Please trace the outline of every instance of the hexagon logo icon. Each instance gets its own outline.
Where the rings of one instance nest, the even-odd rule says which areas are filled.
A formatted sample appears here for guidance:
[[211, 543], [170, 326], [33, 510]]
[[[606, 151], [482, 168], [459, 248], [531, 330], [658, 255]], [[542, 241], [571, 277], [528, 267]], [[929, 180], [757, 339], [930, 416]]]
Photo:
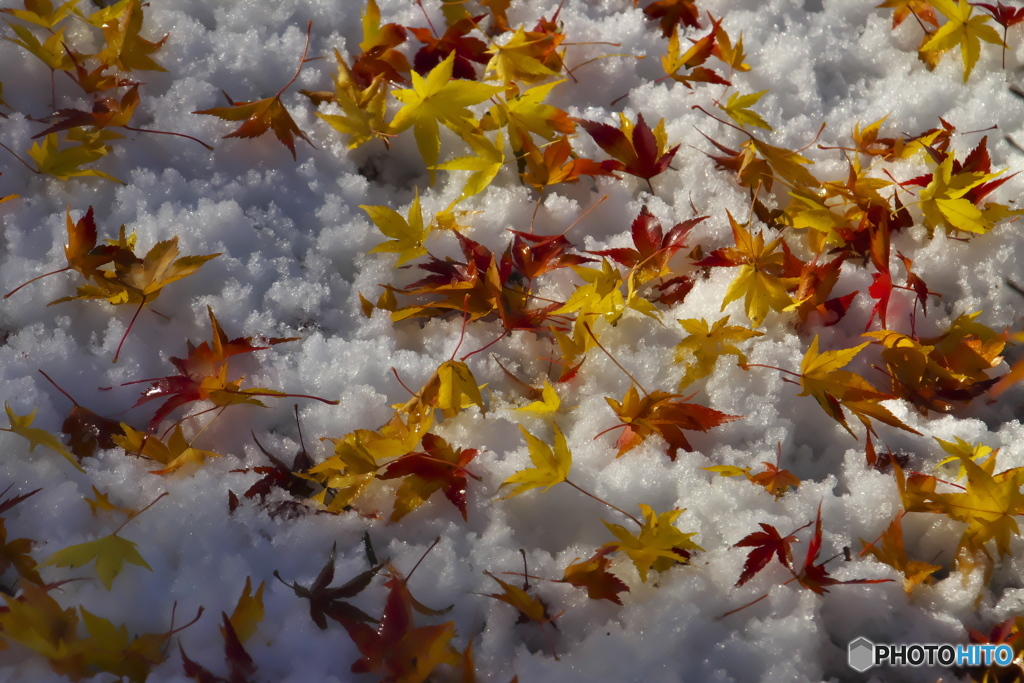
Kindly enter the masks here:
[[865, 672], [874, 665], [874, 643], [863, 637], [859, 637], [848, 644], [848, 663], [851, 668], [859, 672]]

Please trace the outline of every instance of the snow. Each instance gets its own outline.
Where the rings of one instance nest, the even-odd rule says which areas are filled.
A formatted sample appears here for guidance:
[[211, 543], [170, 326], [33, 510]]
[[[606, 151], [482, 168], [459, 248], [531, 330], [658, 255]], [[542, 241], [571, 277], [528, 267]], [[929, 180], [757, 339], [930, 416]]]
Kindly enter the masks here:
[[[368, 568], [364, 536], [404, 574], [440, 536], [409, 582], [413, 595], [431, 607], [455, 605], [447, 615], [417, 624], [455, 620], [459, 650], [472, 640], [480, 681], [773, 681], [859, 680], [846, 665], [846, 643], [861, 635], [877, 642], [967, 642], [966, 627], [982, 630], [1021, 612], [1024, 541], [1016, 537], [989, 580], [955, 571], [907, 596], [898, 572], [869, 558], [856, 558], [860, 540], [877, 538], [901, 507], [893, 477], [865, 467], [863, 433], [857, 441], [773, 370], [737, 368], [731, 355], [691, 388], [700, 403], [743, 418], [690, 438], [695, 450], [670, 461], [656, 437], [617, 460], [613, 435], [593, 436], [617, 423], [603, 397], [622, 398], [631, 381], [600, 351], [592, 352], [578, 378], [558, 387], [566, 411], [556, 417], [573, 453], [572, 481], [623, 510], [685, 508], [676, 524], [706, 551], [642, 584], [628, 558], [613, 559], [613, 571], [631, 587], [621, 607], [564, 584], [531, 581], [559, 626], [517, 625], [514, 609], [486, 596], [497, 587], [483, 572], [522, 571], [524, 549], [530, 575], [559, 579], [565, 566], [612, 539], [600, 519], [621, 524], [623, 518], [565, 485], [498, 501], [500, 482], [531, 463], [517, 424], [548, 440], [552, 430], [545, 420], [513, 411], [523, 405], [495, 360], [539, 386], [549, 344], [519, 331], [468, 362], [490, 405], [485, 418], [473, 407], [436, 428], [452, 444], [482, 451], [469, 467], [468, 522], [439, 493], [396, 525], [386, 523], [397, 483], [377, 481], [355, 512], [272, 518], [249, 501], [228, 515], [228, 489], [241, 495], [258, 477], [232, 471], [267, 464], [249, 432], [272, 453], [288, 459], [300, 448], [291, 399], [266, 399], [267, 407], [233, 406], [203, 432], [197, 446], [225, 456], [165, 477], [118, 449], [99, 452], [80, 474], [53, 453], [5, 433], [1, 487], [42, 491], [4, 515], [9, 538], [35, 539], [34, 558], [111, 533], [124, 518], [88, 510], [93, 485], [119, 504], [139, 509], [166, 491], [169, 495], [123, 528], [153, 571], [128, 564], [109, 592], [96, 580], [75, 581], [54, 594], [63, 606], [82, 607], [138, 633], [164, 631], [206, 608], [200, 621], [176, 636], [192, 660], [224, 675], [219, 612], [231, 612], [247, 577], [266, 582], [266, 615], [246, 647], [264, 681], [369, 681], [348, 671], [360, 653], [337, 623], [321, 632], [308, 617], [308, 605], [272, 575], [309, 586], [337, 544], [337, 585]], [[221, 253], [197, 274], [168, 286], [150, 312], [142, 312], [116, 364], [110, 363], [133, 311], [94, 302], [45, 303], [75, 291], [68, 273], [36, 282], [3, 302], [0, 312], [0, 395], [19, 416], [38, 408], [34, 425], [57, 434], [70, 405], [36, 370], [44, 370], [84, 406], [144, 429], [155, 404], [133, 410], [141, 386], [121, 384], [173, 373], [167, 358], [186, 354], [185, 342], [209, 339], [208, 305], [229, 336], [302, 337], [231, 362], [247, 384], [338, 400], [338, 406], [297, 399], [305, 444], [317, 462], [331, 454], [330, 438], [381, 426], [408, 396], [391, 369], [415, 390], [450, 356], [479, 348], [501, 334], [499, 323], [470, 324], [460, 345], [461, 319], [392, 322], [385, 310], [363, 317], [358, 294], [375, 301], [381, 283], [412, 281], [413, 273], [393, 270], [395, 256], [367, 252], [383, 239], [358, 205], [388, 205], [405, 215], [417, 187], [427, 218], [459, 196], [466, 174], [441, 172], [431, 188], [410, 131], [398, 137], [389, 153], [377, 141], [349, 153], [344, 138], [318, 119], [298, 89], [330, 89], [334, 47], [347, 57], [359, 53], [361, 3], [291, 0], [281, 2], [166, 0], [146, 7], [144, 36], [171, 35], [156, 57], [169, 73], [145, 72], [136, 125], [184, 133], [216, 144], [214, 153], [182, 138], [134, 133], [98, 166], [126, 182], [36, 177], [4, 152], [0, 196], [21, 195], [2, 206], [2, 290], [64, 265], [65, 207], [76, 219], [93, 205], [101, 237], [115, 237], [120, 224], [137, 233], [139, 253], [176, 234], [182, 254]], [[733, 78], [740, 92], [769, 91], [756, 109], [775, 128], [770, 143], [797, 150], [811, 142], [824, 121], [821, 146], [843, 145], [854, 128], [886, 116], [890, 133], [918, 133], [947, 119], [959, 130], [951, 145], [961, 155], [988, 134], [994, 169], [1020, 170], [1024, 104], [1009, 91], [1024, 61], [1020, 28], [1010, 30], [1004, 71], [998, 49], [988, 44], [967, 84], [955, 49], [931, 72], [915, 56], [921, 30], [912, 19], [892, 31], [889, 12], [856, 0], [702, 0], [735, 40], [742, 31], [751, 69]], [[585, 180], [549, 193], [535, 217], [538, 234], [559, 233], [608, 196], [567, 235], [588, 250], [627, 245], [629, 224], [645, 203], [666, 227], [697, 213], [711, 215], [690, 238], [708, 251], [731, 243], [725, 211], [745, 217], [750, 197], [701, 152], [712, 150], [700, 132], [733, 146], [743, 139], [691, 107], [710, 109], [721, 88], [659, 81], [666, 40], [629, 0], [567, 0], [560, 15], [568, 42], [615, 42], [568, 47], [571, 65], [602, 56], [555, 90], [551, 101], [575, 116], [614, 123], [618, 112], [665, 120], [670, 142], [683, 144], [671, 170], [655, 178], [656, 197], [639, 178]], [[965, 241], [911, 229], [893, 241], [941, 298], [917, 322], [923, 336], [972, 311], [992, 330], [1020, 329], [1021, 298], [1003, 280], [1020, 276], [1024, 246], [1017, 222]], [[912, 469], [928, 471], [944, 456], [931, 438], [961, 438], [999, 448], [998, 470], [1024, 465], [1019, 388], [948, 415], [923, 417], [895, 401], [887, 405], [923, 437], [882, 426], [876, 445], [910, 453]], [[718, 268], [665, 316], [665, 326], [631, 312], [601, 340], [644, 387], [673, 391], [683, 370], [672, 363], [681, 318], [716, 319], [733, 270]], [[821, 505], [825, 558], [850, 546], [855, 559], [828, 564], [838, 579], [889, 578], [893, 583], [835, 586], [823, 597], [799, 588], [777, 562], [740, 589], [734, 586], [747, 554], [733, 545], [764, 522], [786, 533], [813, 520]], [[815, 333], [829, 349], [856, 346], [871, 309], [867, 271], [845, 268], [837, 293], [862, 292], [841, 325], [797, 333], [788, 314], [769, 313], [761, 337], [742, 344], [751, 362], [796, 370]], [[283, 101], [317, 148], [297, 140], [297, 162], [275, 138], [225, 139], [230, 123], [188, 112], [224, 105], [222, 89], [237, 101], [271, 96], [293, 73], [312, 20], [311, 60]], [[49, 108], [49, 70], [9, 41], [1, 41], [0, 78], [13, 113], [0, 121], [0, 143], [23, 151]], [[509, 164], [487, 191], [464, 202], [469, 237], [496, 251], [505, 248], [508, 228], [529, 229], [535, 198]], [[907, 515], [905, 533], [912, 556], [951, 566], [962, 525], [933, 515]], [[776, 444], [802, 485], [779, 500], [741, 478], [718, 477], [701, 467], [775, 462]], [[64, 681], [42, 659], [14, 646], [0, 653], [1, 680]], [[841, 178], [847, 170], [841, 153], [809, 147], [817, 177]], [[414, 3], [380, 0], [382, 19], [419, 27], [424, 19]], [[512, 26], [554, 14], [554, 0], [512, 3]], [[925, 667], [873, 671], [879, 680], [926, 681], [951, 672]], [[379, 617], [387, 591], [379, 577], [353, 603]], [[149, 680], [186, 680], [175, 646]], [[546, 296], [566, 297], [578, 281], [569, 272], [552, 274]], [[894, 296], [889, 326], [906, 331], [910, 297]], [[88, 102], [58, 78], [58, 106], [88, 107]], [[991, 198], [1007, 204], [1024, 191], [1024, 176], [1017, 176]], [[94, 576], [90, 567], [42, 570], [48, 580]], [[927, 171], [919, 158], [890, 167], [899, 179]], [[442, 133], [442, 160], [466, 153], [455, 136]], [[583, 131], [573, 145], [589, 157], [606, 158]], [[440, 256], [458, 254], [453, 237], [432, 242]], [[740, 301], [726, 308], [734, 325], [747, 323]], [[207, 424], [209, 413], [185, 422], [192, 437]], [[768, 598], [723, 620], [722, 615], [766, 593]], [[871, 373], [866, 352], [849, 369]], [[793, 556], [806, 553], [806, 530]]]

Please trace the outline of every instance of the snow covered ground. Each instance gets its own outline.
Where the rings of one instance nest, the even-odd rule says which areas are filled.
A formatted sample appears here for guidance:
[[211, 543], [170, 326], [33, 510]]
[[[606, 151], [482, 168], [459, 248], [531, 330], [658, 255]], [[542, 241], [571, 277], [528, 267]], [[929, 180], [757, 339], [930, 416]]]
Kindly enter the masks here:
[[[545, 336], [519, 331], [467, 360], [489, 410], [467, 409], [434, 429], [452, 444], [481, 451], [468, 466], [467, 522], [440, 493], [396, 523], [387, 523], [398, 483], [377, 481], [348, 513], [273, 516], [248, 499], [229, 515], [229, 489], [240, 497], [261, 475], [233, 471], [270, 464], [251, 436], [288, 463], [299, 448], [295, 402], [307, 449], [317, 463], [332, 455], [330, 442], [358, 429], [378, 429], [408, 397], [391, 368], [415, 391], [455, 352], [464, 355], [502, 334], [499, 321], [466, 324], [458, 317], [393, 322], [387, 310], [363, 316], [359, 293], [376, 302], [382, 283], [407, 283], [419, 276], [395, 269], [395, 255], [368, 252], [384, 239], [359, 205], [387, 205], [405, 216], [417, 190], [427, 218], [460, 195], [467, 174], [440, 171], [432, 188], [411, 131], [348, 152], [346, 139], [321, 121], [299, 89], [330, 90], [336, 48], [347, 58], [359, 52], [361, 2], [160, 0], [145, 8], [144, 37], [168, 40], [154, 56], [167, 72], [139, 72], [141, 103], [133, 125], [188, 134], [216, 145], [213, 152], [182, 138], [129, 132], [96, 167], [124, 181], [37, 177], [4, 151], [0, 195], [20, 195], [2, 205], [2, 290], [64, 265], [66, 207], [76, 221], [92, 205], [101, 238], [116, 238], [119, 225], [137, 234], [138, 254], [176, 235], [182, 254], [220, 254], [195, 274], [169, 285], [152, 308], [141, 312], [116, 364], [111, 361], [135, 309], [86, 300], [44, 305], [74, 292], [77, 275], [66, 273], [40, 280], [4, 300], [0, 314], [0, 394], [17, 416], [38, 409], [33, 425], [58, 435], [71, 405], [37, 370], [43, 370], [84, 406], [144, 431], [157, 403], [132, 408], [146, 384], [124, 383], [174, 374], [169, 358], [210, 337], [209, 306], [228, 336], [301, 337], [231, 361], [244, 384], [339, 401], [264, 398], [267, 408], [241, 405], [184, 422], [197, 447], [224, 455], [164, 476], [119, 448], [100, 451], [77, 471], [64, 458], [6, 433], [0, 488], [13, 485], [7, 496], [43, 489], [4, 515], [8, 538], [33, 538], [35, 560], [111, 533], [125, 516], [89, 510], [94, 486], [119, 505], [138, 509], [169, 493], [123, 529], [152, 571], [128, 563], [109, 591], [97, 580], [74, 581], [51, 593], [63, 607], [81, 607], [135, 633], [165, 631], [205, 608], [203, 618], [179, 634], [149, 680], [186, 680], [177, 641], [193, 661], [226, 676], [219, 612], [231, 613], [247, 579], [265, 583], [265, 616], [246, 645], [262, 681], [374, 680], [349, 671], [361, 653], [337, 622], [321, 631], [309, 617], [309, 604], [272, 576], [309, 586], [337, 545], [336, 586], [369, 568], [365, 538], [404, 575], [440, 537], [408, 583], [414, 597], [433, 608], [455, 605], [444, 617], [415, 616], [417, 626], [454, 621], [460, 652], [472, 640], [478, 681], [767, 681], [868, 680], [846, 666], [846, 643], [861, 635], [875, 642], [966, 643], [968, 627], [983, 631], [1024, 611], [1024, 543], [1016, 536], [988, 579], [953, 568], [963, 524], [934, 515], [908, 513], [903, 528], [911, 556], [945, 566], [937, 581], [905, 593], [900, 572], [857, 552], [882, 533], [902, 507], [893, 476], [865, 466], [863, 427], [852, 421], [857, 440], [775, 370], [739, 367], [727, 354], [710, 377], [688, 387], [696, 402], [742, 418], [688, 438], [695, 448], [670, 461], [658, 436], [616, 459], [616, 433], [593, 437], [619, 423], [604, 397], [622, 398], [631, 381], [600, 349], [592, 350], [576, 378], [557, 386], [564, 410], [555, 416], [573, 454], [572, 482], [628, 512], [685, 508], [675, 524], [704, 550], [643, 583], [627, 556], [613, 555], [611, 570], [629, 586], [621, 607], [566, 584], [530, 581], [558, 625], [516, 624], [518, 611], [484, 594], [501, 591], [485, 573], [522, 572], [524, 549], [529, 575], [558, 579], [567, 565], [613, 539], [601, 520], [627, 525], [625, 518], [563, 484], [498, 501], [500, 483], [531, 463], [518, 424], [551, 443], [549, 421], [517, 411], [527, 402], [497, 362], [539, 387], [553, 346]], [[731, 78], [741, 92], [769, 91], [755, 108], [775, 129], [764, 138], [787, 150], [808, 146], [824, 122], [820, 146], [848, 146], [852, 130], [886, 116], [885, 135], [916, 134], [947, 121], [957, 128], [950, 147], [961, 157], [987, 134], [994, 170], [1020, 170], [1024, 102], [1010, 92], [1024, 61], [1020, 27], [1010, 29], [1004, 70], [999, 47], [986, 44], [968, 82], [956, 47], [930, 72], [916, 54], [922, 30], [912, 17], [893, 30], [890, 11], [859, 0], [699, 0], [734, 39], [742, 32], [750, 69]], [[682, 145], [669, 170], [651, 180], [604, 177], [549, 189], [532, 227], [538, 234], [558, 234], [608, 196], [566, 235], [587, 250], [630, 246], [629, 225], [645, 204], [664, 225], [707, 214], [687, 240], [707, 252], [732, 244], [726, 212], [745, 220], [751, 197], [702, 152], [715, 152], [701, 132], [733, 148], [745, 138], [692, 107], [711, 110], [723, 87], [660, 80], [667, 40], [629, 0], [568, 0], [561, 9], [570, 67], [602, 55], [553, 91], [549, 102], [580, 118], [617, 124], [619, 111], [665, 122], [669, 142]], [[966, 312], [997, 332], [1021, 329], [1022, 298], [1005, 281], [1022, 282], [1020, 223], [1006, 222], [968, 241], [914, 227], [893, 238], [934, 293], [916, 331], [926, 337]], [[909, 469], [928, 472], [945, 456], [932, 437], [999, 447], [997, 471], [1024, 465], [1020, 388], [984, 396], [950, 414], [921, 416], [903, 401], [885, 404], [921, 436], [880, 424], [876, 447], [909, 454]], [[675, 319], [716, 319], [735, 269], [714, 268], [681, 303], [664, 309], [664, 325], [631, 310], [601, 341], [644, 388], [675, 391], [684, 368], [672, 362], [683, 333]], [[795, 329], [793, 313], [769, 312], [759, 337], [741, 344], [750, 362], [796, 370], [816, 333], [824, 350], [855, 347], [873, 308], [870, 271], [846, 264], [836, 295], [861, 291], [838, 326]], [[743, 587], [735, 586], [748, 553], [732, 546], [766, 522], [785, 534], [814, 520], [820, 504], [824, 558], [853, 549], [827, 565], [836, 579], [894, 579], [888, 583], [834, 586], [823, 596], [799, 587], [777, 560]], [[0, 76], [8, 116], [0, 121], [0, 141], [21, 154], [50, 110], [50, 69], [10, 41], [2, 41]], [[509, 162], [485, 191], [463, 202], [465, 235], [500, 254], [513, 230], [530, 230], [537, 198]], [[310, 61], [282, 100], [315, 147], [297, 139], [297, 159], [270, 134], [254, 139], [221, 139], [239, 124], [190, 113], [225, 105], [222, 90], [238, 102], [272, 95], [293, 75], [311, 22]], [[777, 445], [800, 486], [778, 499], [741, 477], [725, 478], [700, 468], [775, 462]], [[0, 680], [63, 680], [42, 657], [14, 644], [0, 654]], [[842, 152], [809, 147], [817, 178], [842, 180], [848, 170]], [[423, 13], [413, 2], [380, 0], [382, 20], [423, 27]], [[513, 2], [508, 18], [513, 27], [555, 14], [557, 2]], [[876, 680], [955, 680], [949, 669], [876, 669]], [[382, 573], [352, 602], [377, 619], [388, 595]], [[888, 313], [890, 327], [908, 334], [913, 297], [897, 291]], [[567, 269], [549, 276], [544, 295], [564, 300], [581, 281]], [[901, 181], [931, 171], [923, 154], [887, 166]], [[92, 567], [41, 567], [46, 581], [96, 575]], [[847, 368], [881, 383], [874, 347]], [[58, 108], [90, 104], [58, 75]], [[1024, 185], [1017, 175], [989, 199], [1010, 205]], [[594, 159], [608, 158], [581, 128], [573, 146]], [[456, 136], [443, 133], [441, 161], [467, 152]], [[436, 254], [462, 258], [453, 235], [436, 235]], [[747, 324], [741, 301], [727, 307], [733, 324]], [[803, 530], [793, 556], [801, 564], [810, 530]], [[440, 667], [436, 680], [459, 680], [457, 667]], [[767, 592], [768, 598], [731, 616], [721, 616]], [[435, 24], [444, 23], [434, 3], [424, 3]], [[68, 35], [93, 35], [73, 22]], [[680, 272], [696, 271], [680, 253]], [[2, 585], [17, 586], [11, 569]]]

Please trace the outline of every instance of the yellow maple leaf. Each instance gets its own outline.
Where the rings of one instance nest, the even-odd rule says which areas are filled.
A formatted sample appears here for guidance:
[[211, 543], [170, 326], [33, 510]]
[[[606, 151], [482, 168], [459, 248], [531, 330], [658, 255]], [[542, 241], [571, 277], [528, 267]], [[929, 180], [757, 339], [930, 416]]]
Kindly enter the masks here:
[[964, 492], [936, 494], [933, 499], [946, 507], [946, 512], [951, 518], [968, 524], [961, 541], [961, 546], [973, 551], [984, 551], [984, 544], [994, 538], [1000, 555], [1010, 555], [1009, 543], [1011, 535], [1019, 535], [1019, 528], [1014, 517], [1024, 513], [1024, 493], [1020, 492], [1024, 484], [1024, 468], [1019, 467], [994, 474], [995, 457], [979, 465], [969, 458], [961, 458], [962, 467], [966, 470], [967, 486]]
[[161, 469], [152, 471], [153, 474], [168, 474], [190, 463], [200, 464], [209, 458], [221, 456], [217, 453], [193, 448], [184, 436], [182, 426], [178, 424], [166, 443], [154, 435], [135, 430], [125, 423], [120, 423], [125, 435], [112, 435], [113, 440], [129, 454], [145, 457], [165, 466]]
[[348, 149], [355, 149], [371, 139], [380, 138], [388, 145], [389, 123], [385, 120], [387, 93], [386, 82], [383, 76], [379, 75], [365, 88], [360, 88], [353, 78], [349, 68], [336, 49], [335, 54], [338, 64], [338, 72], [335, 78], [335, 95], [334, 100], [341, 110], [342, 114], [317, 113], [318, 117], [335, 129], [349, 136]]
[[920, 50], [924, 55], [936, 58], [942, 52], [959, 45], [961, 49], [961, 56], [964, 67], [964, 82], [966, 83], [979, 58], [982, 40], [992, 44], [1004, 46], [1003, 42], [995, 28], [989, 24], [990, 17], [983, 14], [974, 15], [974, 6], [966, 0], [930, 0], [930, 4], [947, 18], [947, 22], [922, 44]]
[[983, 444], [972, 444], [954, 435], [954, 441], [948, 441], [933, 437], [949, 456], [940, 461], [936, 467], [939, 468], [947, 464], [954, 463], [960, 464], [956, 479], [963, 479], [967, 474], [966, 468], [961, 464], [965, 460], [970, 460], [980, 465], [984, 465], [984, 461], [988, 458], [995, 458], [1000, 449], [994, 449]]
[[737, 123], [741, 126], [756, 126], [770, 131], [774, 129], [759, 115], [751, 109], [769, 90], [763, 90], [742, 96], [738, 91], [733, 93], [724, 105], [719, 103], [718, 107], [727, 114]]
[[730, 262], [721, 264], [741, 267], [739, 273], [729, 285], [720, 310], [725, 310], [729, 303], [743, 297], [747, 315], [753, 327], [759, 327], [770, 310], [781, 311], [794, 302], [786, 289], [795, 279], [781, 277], [783, 255], [778, 249], [782, 242], [782, 237], [766, 244], [763, 232], [752, 235], [731, 216], [727, 213], [736, 246], [718, 251]]
[[[437, 166], [440, 147], [439, 122], [463, 137], [475, 135], [478, 123], [468, 108], [483, 101], [504, 89], [502, 86], [494, 86], [463, 79], [452, 79], [455, 52], [452, 52], [446, 59], [433, 68], [425, 78], [413, 71], [411, 75], [413, 88], [397, 90], [393, 94], [404, 105], [395, 115], [391, 123], [392, 132], [398, 133], [410, 127], [414, 127], [414, 133], [419, 150], [428, 168]], [[431, 170], [431, 181], [435, 172]]]
[[502, 499], [510, 498], [533, 488], [543, 487], [545, 491], [556, 484], [566, 480], [572, 464], [572, 456], [563, 433], [555, 423], [553, 447], [520, 426], [520, 430], [527, 442], [529, 455], [534, 467], [518, 471], [507, 478], [500, 486], [516, 485], [516, 487]]
[[36, 170], [40, 173], [52, 176], [60, 180], [66, 180], [72, 177], [98, 177], [124, 184], [120, 180], [109, 174], [95, 169], [81, 167], [107, 155], [111, 149], [104, 144], [78, 144], [60, 149], [57, 133], [50, 133], [40, 142], [34, 141], [27, 152], [36, 164]]
[[465, 139], [473, 150], [474, 154], [454, 159], [434, 167], [439, 170], [460, 170], [473, 172], [468, 178], [461, 194], [451, 205], [478, 193], [487, 188], [505, 163], [503, 134], [499, 133], [493, 144], [483, 135], [470, 136]]
[[95, 56], [103, 63], [122, 71], [142, 70], [166, 72], [150, 55], [157, 51], [167, 39], [168, 35], [155, 42], [144, 39], [140, 36], [143, 18], [143, 5], [141, 0], [123, 0], [105, 10], [102, 16], [102, 23], [97, 24], [102, 29], [107, 45]]
[[893, 399], [892, 395], [880, 391], [860, 376], [852, 372], [840, 369], [848, 364], [870, 341], [853, 348], [828, 351], [819, 353], [818, 348], [819, 339], [817, 334], [801, 363], [800, 382], [803, 389], [799, 396], [812, 395], [827, 414], [838, 422], [853, 436], [852, 431], [846, 421], [843, 406], [854, 413], [870, 433], [874, 431], [869, 418], [900, 428], [915, 434], [920, 434], [903, 423], [878, 401]]
[[265, 587], [265, 582], [261, 582], [255, 593], [252, 592], [252, 578], [247, 576], [244, 589], [229, 619], [239, 641], [244, 643], [254, 634], [258, 624], [264, 617], [263, 595]]
[[549, 381], [545, 379], [543, 387], [541, 391], [541, 399], [533, 402], [526, 406], [515, 409], [520, 412], [528, 412], [543, 416], [552, 414], [558, 412], [561, 408], [561, 401], [557, 393]]
[[76, 568], [95, 561], [96, 574], [108, 591], [112, 589], [112, 583], [121, 572], [125, 562], [151, 570], [152, 569], [136, 549], [137, 544], [121, 537], [115, 532], [96, 540], [70, 546], [52, 555], [39, 565]]
[[680, 389], [695, 381], [711, 374], [719, 358], [727, 354], [736, 355], [739, 366], [747, 363], [746, 356], [735, 344], [764, 334], [745, 327], [728, 325], [730, 316], [726, 316], [709, 327], [705, 318], [677, 320], [689, 335], [676, 345], [675, 363], [686, 363], [686, 369], [680, 381]]
[[556, 74], [543, 63], [547, 55], [551, 52], [554, 35], [543, 33], [527, 32], [520, 26], [509, 39], [502, 45], [495, 44], [487, 51], [493, 55], [485, 68], [486, 73], [494, 72], [501, 83], [505, 84], [501, 89], [515, 81], [532, 83]]
[[930, 183], [920, 191], [919, 204], [930, 230], [941, 227], [951, 232], [957, 230], [979, 234], [983, 234], [991, 230], [997, 220], [1010, 215], [1010, 212], [988, 212], [988, 207], [984, 210], [975, 205], [971, 200], [965, 197], [970, 190], [999, 176], [1002, 172], [991, 173], [969, 172], [953, 173], [953, 154], [948, 154], [935, 170]]
[[5, 408], [10, 424], [10, 428], [0, 428], [3, 431], [9, 431], [29, 441], [29, 453], [33, 452], [37, 446], [44, 446], [64, 457], [78, 470], [84, 472], [74, 455], [52, 434], [42, 429], [31, 427], [38, 409], [34, 409], [30, 414], [20, 416], [15, 414], [5, 401]]
[[614, 551], [624, 552], [633, 561], [642, 581], [646, 583], [650, 569], [660, 572], [680, 563], [688, 563], [691, 550], [702, 551], [702, 548], [690, 540], [697, 533], [684, 533], [675, 526], [675, 520], [686, 510], [677, 509], [658, 514], [648, 505], [640, 504], [644, 519], [644, 523], [638, 534], [634, 535], [622, 526], [602, 520], [606, 526], [619, 540], [604, 545]]
[[423, 244], [431, 228], [424, 225], [419, 196], [417, 191], [406, 218], [388, 206], [368, 205], [360, 205], [380, 231], [390, 240], [371, 248], [370, 253], [395, 253], [399, 255], [397, 265], [399, 266], [428, 252]]

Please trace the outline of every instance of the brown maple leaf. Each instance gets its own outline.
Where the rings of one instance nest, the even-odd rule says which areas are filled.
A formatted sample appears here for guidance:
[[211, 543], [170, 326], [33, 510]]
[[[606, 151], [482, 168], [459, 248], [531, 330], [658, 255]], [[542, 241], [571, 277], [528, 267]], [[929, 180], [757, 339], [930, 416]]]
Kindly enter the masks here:
[[312, 22], [309, 21], [304, 49], [294, 76], [274, 96], [254, 101], [234, 102], [225, 91], [224, 95], [231, 106], [196, 111], [192, 113], [215, 116], [230, 121], [243, 121], [239, 128], [223, 137], [254, 138], [272, 130], [281, 143], [288, 148], [294, 159], [297, 159], [294, 139], [296, 134], [316, 149], [316, 147], [306, 134], [296, 124], [280, 99], [282, 94], [296, 81], [303, 67], [308, 50]]

